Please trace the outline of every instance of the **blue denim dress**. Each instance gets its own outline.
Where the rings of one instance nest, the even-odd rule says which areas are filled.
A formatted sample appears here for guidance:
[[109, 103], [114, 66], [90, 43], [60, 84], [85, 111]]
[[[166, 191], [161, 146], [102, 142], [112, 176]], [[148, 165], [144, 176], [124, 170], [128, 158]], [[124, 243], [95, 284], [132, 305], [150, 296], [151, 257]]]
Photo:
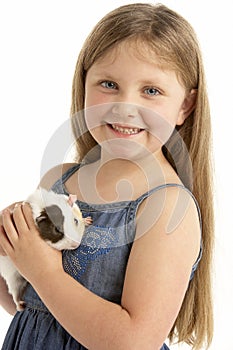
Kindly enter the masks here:
[[[168, 184], [166, 185], [157, 187], [146, 193], [136, 200], [132, 201], [115, 202], [110, 204], [90, 204], [80, 201], [78, 203], [84, 217], [91, 216], [94, 224], [86, 228], [81, 244], [76, 250], [63, 250], [63, 262], [64, 270], [80, 283], [94, 293], [105, 299], [120, 305], [126, 267], [135, 233], [135, 220], [137, 209], [142, 201], [156, 191], [166, 186], [180, 186], [186, 190], [183, 186], [175, 184]], [[21, 312], [17, 312], [12, 321], [8, 331], [3, 345], [2, 350], [85, 350], [86, 348], [79, 343], [59, 324], [40, 299], [36, 293], [32, 286], [28, 285], [25, 294], [26, 309]], [[53, 185], [52, 190], [58, 193], [67, 193], [64, 185], [67, 180], [81, 165], [76, 165], [71, 168]], [[199, 256], [192, 269], [190, 280], [191, 280], [201, 258], [202, 250], [201, 246]], [[165, 343], [160, 350], [170, 350]], [[90, 322], [90, 335], [93, 330]], [[199, 214], [200, 216], [200, 210], [196, 202]]]

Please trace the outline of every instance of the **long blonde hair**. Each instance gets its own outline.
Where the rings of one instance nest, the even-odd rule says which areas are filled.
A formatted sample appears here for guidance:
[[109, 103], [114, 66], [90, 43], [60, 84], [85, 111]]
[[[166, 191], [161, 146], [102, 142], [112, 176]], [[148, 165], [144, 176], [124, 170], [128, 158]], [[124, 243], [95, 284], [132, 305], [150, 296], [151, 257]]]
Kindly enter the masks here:
[[[86, 129], [82, 111], [84, 107], [85, 87], [85, 78], [88, 70], [94, 62], [119, 43], [125, 40], [137, 42], [140, 51], [140, 43], [149, 47], [160, 59], [166, 65], [175, 70], [179, 78], [187, 90], [197, 89], [197, 99], [195, 109], [182, 125], [176, 128], [177, 133], [181, 136], [188, 151], [192, 166], [192, 191], [199, 204], [202, 218], [202, 230], [203, 252], [202, 258], [187, 291], [180, 311], [169, 336], [170, 341], [186, 342], [196, 350], [201, 348], [205, 343], [208, 348], [213, 338], [213, 319], [211, 274], [214, 231], [212, 170], [210, 112], [201, 53], [194, 30], [184, 18], [172, 10], [161, 4], [154, 5], [143, 3], [124, 5], [112, 11], [100, 20], [87, 38], [79, 55], [73, 80], [71, 114], [73, 131], [77, 138], [76, 143], [79, 162], [97, 144]], [[176, 163], [171, 151], [176, 145], [176, 137], [172, 137], [163, 148], [165, 156], [176, 171]], [[190, 181], [183, 179], [190, 188]], [[85, 129], [85, 133], [79, 131]]]

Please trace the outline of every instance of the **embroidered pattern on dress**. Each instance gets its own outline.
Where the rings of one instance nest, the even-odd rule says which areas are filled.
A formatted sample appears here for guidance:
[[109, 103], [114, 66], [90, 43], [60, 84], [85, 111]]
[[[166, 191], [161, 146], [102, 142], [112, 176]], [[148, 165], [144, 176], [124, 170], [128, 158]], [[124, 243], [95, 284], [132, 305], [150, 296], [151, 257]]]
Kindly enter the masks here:
[[97, 259], [101, 255], [109, 253], [112, 247], [116, 246], [118, 239], [116, 232], [116, 229], [108, 227], [100, 227], [92, 225], [86, 229], [85, 233], [83, 237], [80, 245], [77, 249], [73, 250], [63, 250], [63, 267], [65, 271], [77, 280], [83, 275], [85, 271], [89, 261], [93, 261]]

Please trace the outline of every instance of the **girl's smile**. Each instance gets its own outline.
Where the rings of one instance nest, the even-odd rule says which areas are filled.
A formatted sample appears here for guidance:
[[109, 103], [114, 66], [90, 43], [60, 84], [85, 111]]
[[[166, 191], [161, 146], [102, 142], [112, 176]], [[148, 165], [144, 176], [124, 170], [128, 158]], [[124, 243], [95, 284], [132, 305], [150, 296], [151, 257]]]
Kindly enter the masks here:
[[123, 125], [115, 124], [107, 124], [113, 131], [115, 133], [117, 137], [129, 137], [133, 135], [136, 135], [142, 132], [143, 130], [143, 129], [132, 127], [127, 126]]

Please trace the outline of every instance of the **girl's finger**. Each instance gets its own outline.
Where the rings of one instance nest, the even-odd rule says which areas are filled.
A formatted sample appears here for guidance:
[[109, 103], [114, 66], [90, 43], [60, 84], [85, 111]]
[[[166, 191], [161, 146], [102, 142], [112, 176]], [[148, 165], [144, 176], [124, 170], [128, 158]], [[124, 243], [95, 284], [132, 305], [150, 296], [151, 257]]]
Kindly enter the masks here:
[[7, 255], [7, 251], [9, 251], [9, 247], [11, 249], [13, 248], [10, 242], [2, 225], [0, 225], [0, 255], [4, 256]]
[[16, 205], [13, 211], [13, 215], [14, 223], [18, 232], [19, 235], [24, 232], [30, 229], [25, 218], [24, 213], [22, 207], [22, 205]]
[[9, 210], [4, 210], [2, 214], [2, 218], [4, 231], [7, 237], [7, 238], [13, 247], [16, 241], [18, 241], [19, 236], [13, 221], [10, 213]]
[[26, 222], [30, 230], [31, 229], [35, 229], [37, 228], [34, 221], [32, 213], [32, 210], [29, 204], [27, 203], [23, 203], [22, 207], [22, 211], [24, 215], [25, 219]]
[[1, 241], [2, 241], [2, 237], [5, 235], [4, 232], [3, 228], [4, 227], [0, 226], [0, 256], [5, 256], [6, 255], [5, 251], [2, 246]]

